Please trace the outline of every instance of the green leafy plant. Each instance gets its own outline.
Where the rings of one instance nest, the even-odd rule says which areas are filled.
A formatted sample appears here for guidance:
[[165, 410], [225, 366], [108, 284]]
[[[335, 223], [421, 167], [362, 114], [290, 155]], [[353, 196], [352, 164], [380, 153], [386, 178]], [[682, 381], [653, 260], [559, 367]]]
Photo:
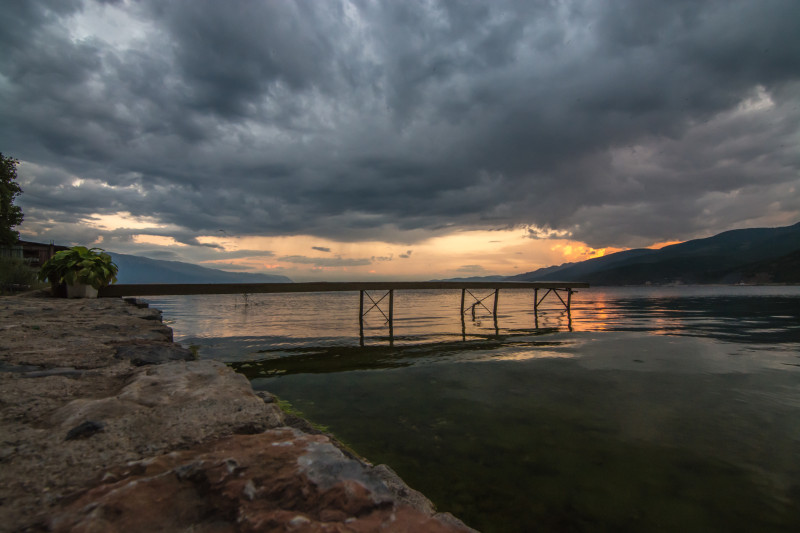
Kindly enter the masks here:
[[117, 281], [116, 275], [118, 271], [117, 265], [113, 263], [111, 256], [98, 248], [88, 248], [81, 246], [75, 246], [70, 249], [58, 252], [43, 265], [39, 273], [39, 279], [43, 281], [47, 279], [54, 285], [64, 283], [68, 285], [83, 284], [90, 285], [96, 289], [99, 289]]

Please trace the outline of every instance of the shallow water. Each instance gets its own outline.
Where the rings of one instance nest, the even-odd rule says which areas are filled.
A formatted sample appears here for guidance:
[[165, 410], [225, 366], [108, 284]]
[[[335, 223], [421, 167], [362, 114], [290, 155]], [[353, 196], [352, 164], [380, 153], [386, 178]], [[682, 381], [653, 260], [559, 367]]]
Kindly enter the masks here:
[[200, 356], [224, 360], [251, 379], [255, 388], [274, 392], [373, 462], [390, 464], [409, 484], [427, 494], [441, 510], [450, 511], [482, 531], [800, 531], [800, 287], [683, 287], [679, 288], [589, 289], [574, 296], [571, 317], [557, 300], [547, 299], [536, 321], [529, 291], [501, 291], [497, 324], [486, 311], [460, 322], [460, 291], [412, 291], [396, 293], [393, 338], [379, 313], [367, 314], [363, 340], [358, 333], [358, 293], [189, 297], [150, 300], [162, 311], [180, 343], [200, 345]]

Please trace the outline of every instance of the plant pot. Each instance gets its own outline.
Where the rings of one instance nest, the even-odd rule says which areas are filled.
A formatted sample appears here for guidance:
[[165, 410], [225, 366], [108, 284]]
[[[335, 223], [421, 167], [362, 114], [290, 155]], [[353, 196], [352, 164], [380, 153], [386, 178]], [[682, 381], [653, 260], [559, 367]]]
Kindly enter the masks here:
[[98, 298], [98, 290], [90, 285], [82, 284], [74, 284], [70, 285], [67, 285], [67, 298]]
[[67, 287], [65, 283], [51, 283], [51, 293], [53, 297], [62, 298], [67, 298]]

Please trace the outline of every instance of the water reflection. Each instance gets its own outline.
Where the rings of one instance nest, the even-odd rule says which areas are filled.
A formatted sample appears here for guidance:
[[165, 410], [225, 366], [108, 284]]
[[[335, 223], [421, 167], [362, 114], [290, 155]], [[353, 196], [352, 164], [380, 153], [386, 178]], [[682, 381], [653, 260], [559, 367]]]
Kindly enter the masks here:
[[707, 294], [708, 289], [702, 288], [666, 295], [663, 290], [654, 294], [642, 289], [616, 292], [596, 290], [572, 309], [577, 329], [584, 331], [594, 330], [613, 331], [645, 331], [658, 334], [708, 337], [727, 342], [779, 344], [786, 343], [800, 343], [800, 323], [797, 318], [800, 307], [800, 294], [797, 287], [784, 287], [782, 295], [763, 295], [764, 288], [750, 287], [751, 291], [716, 295], [694, 295], [695, 291]]
[[800, 287], [733, 287], [712, 289], [702, 287], [677, 289], [584, 289], [572, 299], [571, 314], [557, 301], [549, 301], [535, 312], [533, 299], [529, 291], [506, 291], [496, 315], [479, 307], [473, 320], [471, 310], [460, 314], [460, 296], [457, 291], [399, 291], [396, 295], [391, 329], [383, 316], [372, 314], [359, 318], [358, 293], [196, 296], [154, 299], [151, 303], [162, 310], [178, 341], [205, 346], [218, 344], [218, 340], [263, 339], [265, 343], [298, 346], [365, 346], [379, 344], [399, 345], [445, 342], [458, 338], [464, 341], [525, 331], [549, 332], [636, 331], [662, 335], [707, 337], [726, 342], [745, 344], [768, 344], [790, 350], [800, 347]]
[[[518, 352], [566, 352], [578, 357], [516, 359], [502, 346], [495, 353], [458, 355], [462, 345], [436, 362], [405, 359], [404, 364], [380, 369], [342, 369], [336, 373], [317, 368], [252, 379], [254, 386], [279, 394], [374, 462], [387, 462], [412, 485], [434, 499], [440, 509], [453, 512], [481, 531], [527, 532], [534, 523], [540, 531], [792, 531], [799, 527], [800, 421], [800, 381], [795, 373], [732, 372], [705, 349], [722, 350], [705, 339], [655, 337], [618, 331], [600, 347], [601, 364], [595, 364], [595, 344], [587, 341], [537, 349], [517, 345]], [[685, 358], [670, 365], [677, 347]], [[694, 357], [691, 367], [680, 366]], [[652, 361], [661, 366], [645, 368]], [[631, 334], [640, 338], [632, 345]]]
[[200, 355], [224, 360], [251, 379], [254, 387], [278, 394], [374, 462], [387, 462], [410, 484], [481, 531], [800, 531], [800, 287], [736, 288], [711, 288], [586, 290], [573, 299], [571, 317], [558, 302], [535, 311], [530, 295], [506, 293], [495, 317], [484, 310], [461, 321], [459, 294], [424, 291], [396, 294], [392, 336], [381, 317], [365, 317], [363, 347], [358, 334], [358, 294], [250, 297], [249, 302], [215, 299], [208, 308], [159, 303], [181, 342], [201, 344]]

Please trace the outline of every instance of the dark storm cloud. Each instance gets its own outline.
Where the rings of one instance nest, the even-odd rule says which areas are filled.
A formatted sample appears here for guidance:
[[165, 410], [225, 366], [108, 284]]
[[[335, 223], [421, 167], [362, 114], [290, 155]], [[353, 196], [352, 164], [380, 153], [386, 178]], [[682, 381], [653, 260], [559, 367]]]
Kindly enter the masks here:
[[[66, 222], [93, 213], [125, 211], [183, 229], [179, 241], [196, 245], [195, 235], [280, 235], [307, 234], [339, 240], [375, 239], [406, 242], [459, 228], [533, 227], [531, 235], [542, 239], [570, 234], [595, 246], [624, 246], [718, 231], [760, 220], [792, 221], [800, 213], [797, 134], [800, 129], [800, 3], [793, 0], [496, 2], [226, 2], [204, 1], [74, 2], [12, 2], [1, 40], [4, 52], [0, 58], [0, 144], [4, 151], [32, 164], [21, 173], [27, 181], [23, 204]], [[100, 35], [77, 35], [81, 15], [122, 11], [140, 31], [118, 42]]]
[[180, 0], [166, 3], [158, 1], [148, 2], [154, 17], [163, 22], [171, 38], [177, 67], [187, 90], [188, 103], [191, 107], [216, 113], [226, 117], [244, 117], [251, 114], [253, 105], [278, 84], [284, 84], [289, 91], [302, 91], [314, 88], [328, 89], [330, 79], [335, 76], [335, 40], [341, 28], [335, 22], [340, 13], [337, 8], [325, 3], [295, 2], [219, 2], [215, 0]]

